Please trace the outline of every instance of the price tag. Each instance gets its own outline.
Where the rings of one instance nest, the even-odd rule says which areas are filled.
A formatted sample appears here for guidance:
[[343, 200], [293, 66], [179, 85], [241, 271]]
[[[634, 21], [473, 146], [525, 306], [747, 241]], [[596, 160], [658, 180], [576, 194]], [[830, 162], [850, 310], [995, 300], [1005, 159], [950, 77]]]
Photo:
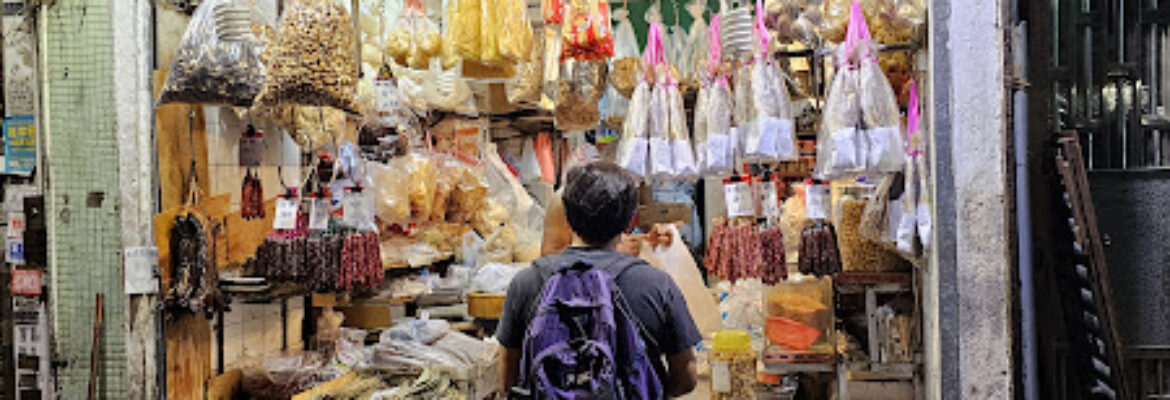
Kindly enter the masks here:
[[314, 198], [312, 201], [311, 208], [309, 225], [309, 229], [314, 230], [328, 230], [330, 207], [329, 200], [327, 199]]
[[719, 361], [711, 361], [711, 375], [712, 391], [716, 393], [731, 393], [731, 374], [729, 365], [727, 362]]
[[367, 199], [366, 193], [351, 192], [346, 194], [343, 200], [343, 221], [346, 226], [359, 229], [373, 219], [371, 214], [372, 204]]
[[8, 221], [6, 238], [22, 238], [23, 234], [26, 229], [26, 220], [23, 212], [9, 212], [7, 215], [7, 223]]
[[245, 167], [257, 167], [261, 165], [261, 161], [264, 148], [263, 137], [245, 137], [241, 136], [239, 143], [238, 160], [239, 165]]
[[42, 292], [42, 286], [43, 276], [41, 270], [31, 269], [14, 269], [11, 276], [10, 287], [12, 294], [30, 296], [39, 296]]
[[828, 219], [830, 207], [830, 185], [808, 185], [806, 189], [806, 218], [811, 219]]
[[281, 230], [290, 230], [296, 228], [298, 209], [299, 202], [297, 198], [286, 198], [282, 197], [277, 199], [275, 216], [273, 226], [274, 229]]
[[376, 96], [376, 108], [382, 112], [390, 112], [400, 108], [400, 102], [395, 81], [391, 80], [375, 80], [374, 85]]
[[154, 247], [131, 247], [124, 250], [124, 289], [127, 294], [141, 294], [156, 293], [158, 289], [158, 283], [155, 272], [158, 261], [158, 249]]
[[754, 204], [754, 198], [752, 194], [751, 186], [746, 182], [735, 182], [724, 185], [725, 202], [727, 210], [727, 214], [730, 218], [753, 216], [755, 215]]
[[779, 200], [775, 181], [766, 181], [759, 184], [758, 188], [760, 216], [768, 218], [780, 217], [779, 204]]

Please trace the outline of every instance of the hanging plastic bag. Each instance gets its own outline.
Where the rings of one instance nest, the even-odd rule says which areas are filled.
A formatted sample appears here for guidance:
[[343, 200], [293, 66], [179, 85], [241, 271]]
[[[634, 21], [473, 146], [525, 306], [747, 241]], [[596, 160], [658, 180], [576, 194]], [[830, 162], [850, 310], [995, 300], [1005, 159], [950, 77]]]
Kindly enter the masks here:
[[707, 110], [707, 126], [705, 163], [706, 167], [703, 174], [718, 174], [731, 170], [734, 162], [734, 146], [731, 133], [733, 108], [731, 93], [727, 77], [719, 74], [722, 65], [721, 18], [718, 14], [712, 17], [708, 32], [709, 44], [709, 57], [708, 66], [712, 81], [708, 87]]
[[523, 62], [530, 58], [534, 42], [532, 27], [527, 18], [527, 8], [524, 0], [501, 0], [502, 4], [504, 33], [500, 43], [501, 52], [504, 57], [515, 62]]
[[666, 246], [660, 246], [652, 247], [650, 243], [644, 241], [639, 256], [653, 266], [667, 273], [672, 279], [682, 293], [692, 317], [701, 334], [705, 336], [712, 335], [723, 328], [723, 324], [713, 297], [704, 283], [695, 261], [675, 226], [671, 224], [656, 226], [655, 228], [668, 229], [670, 236], [670, 244]]
[[294, 0], [286, 3], [275, 41], [265, 49], [270, 63], [266, 67], [267, 79], [256, 103], [262, 106], [273, 106], [281, 104], [293, 104], [334, 107], [349, 112], [356, 112], [354, 101], [358, 76], [354, 26], [346, 7], [336, 0]]
[[534, 142], [532, 138], [527, 138], [523, 141], [519, 171], [521, 181], [526, 183], [539, 181], [542, 177], [540, 164], [537, 159], [536, 152], [534, 148]]
[[401, 157], [390, 160], [387, 164], [371, 162], [367, 164], [367, 173], [373, 184], [372, 189], [374, 193], [375, 207], [375, 213], [379, 219], [388, 224], [405, 224], [409, 222], [411, 217], [411, 212], [409, 194], [409, 182], [408, 175], [402, 172], [407, 169], [407, 158]]
[[672, 153], [672, 161], [676, 178], [686, 180], [692, 180], [698, 177], [698, 170], [688, 128], [686, 124], [687, 120], [682, 97], [677, 82], [669, 82], [667, 94], [669, 105], [669, 135]]
[[694, 86], [698, 86], [707, 81], [708, 38], [707, 25], [704, 19], [705, 3], [697, 0], [689, 3], [685, 6], [693, 21], [685, 40], [686, 46], [683, 57], [683, 62], [680, 67], [681, 80]]
[[545, 25], [558, 25], [563, 22], [564, 0], [542, 0], [542, 12], [544, 19]]
[[561, 78], [557, 83], [557, 100], [554, 115], [556, 127], [561, 130], [582, 130], [595, 128], [600, 120], [599, 102], [604, 92], [605, 86], [604, 74], [605, 62], [599, 61], [565, 60], [561, 65], [562, 71]]
[[534, 106], [540, 102], [541, 92], [541, 84], [543, 72], [544, 36], [537, 36], [532, 46], [528, 59], [518, 64], [516, 70], [516, 76], [506, 82], [505, 87], [507, 97], [510, 104], [517, 105], [529, 105]]
[[581, 60], [602, 60], [614, 56], [614, 38], [610, 24], [609, 3], [605, 0], [568, 0], [565, 10], [562, 32], [563, 40], [562, 59], [573, 58]]
[[917, 238], [924, 253], [929, 249], [931, 240], [932, 216], [933, 206], [928, 179], [927, 157], [923, 149], [926, 147], [925, 138], [922, 129], [922, 121], [920, 116], [917, 83], [911, 80], [907, 126], [907, 134], [911, 149], [908, 164], [914, 167], [915, 173], [906, 177], [908, 181], [917, 183], [917, 197], [908, 197], [917, 203], [911, 208], [907, 208], [906, 213], [915, 215]]
[[615, 30], [615, 52], [611, 65], [609, 76], [610, 85], [619, 93], [626, 98], [630, 98], [640, 78], [642, 71], [640, 52], [638, 48], [638, 42], [632, 25], [628, 17], [629, 11], [624, 8], [614, 11], [614, 16], [617, 21], [617, 26]]
[[649, 29], [646, 51], [644, 57], [644, 62], [652, 72], [648, 75], [654, 78], [654, 83], [651, 93], [648, 111], [649, 115], [650, 174], [653, 179], [664, 180], [669, 179], [674, 176], [670, 139], [668, 86], [669, 74], [666, 69], [662, 28], [661, 24], [652, 24]]
[[189, 103], [218, 104], [249, 108], [263, 87], [265, 80], [265, 66], [260, 58], [265, 46], [253, 33], [252, 25], [267, 26], [257, 10], [245, 4], [230, 0], [209, 0], [202, 3], [196, 10], [184, 34], [169, 71], [159, 99], [159, 104], [176, 102]]
[[556, 184], [556, 169], [552, 151], [552, 143], [549, 133], [541, 132], [537, 137], [535, 144], [535, 150], [537, 159], [540, 165], [541, 175], [541, 180], [546, 183], [552, 184]]
[[905, 161], [905, 150], [900, 127], [901, 120], [897, 100], [888, 81], [878, 65], [871, 56], [874, 52], [872, 42], [860, 3], [854, 2], [851, 13], [851, 18], [845, 48], [847, 56], [852, 56], [855, 51], [859, 68], [860, 99], [866, 142], [866, 166], [868, 170], [879, 172], [897, 172], [901, 170]]
[[705, 83], [698, 90], [694, 107], [693, 120], [693, 133], [694, 151], [696, 166], [700, 173], [705, 173], [709, 170], [707, 159], [708, 111], [706, 111], [709, 107], [709, 91]]
[[618, 148], [617, 164], [639, 177], [644, 177], [647, 173], [647, 167], [650, 123], [649, 118], [649, 108], [652, 95], [651, 84], [643, 79], [638, 85], [633, 94], [629, 113], [623, 126], [622, 136]]
[[444, 61], [445, 67], [451, 67], [460, 59], [477, 60], [480, 53], [481, 33], [481, 0], [452, 0], [448, 2], [446, 31], [444, 41]]
[[864, 30], [864, 20], [861, 15], [860, 5], [854, 4], [855, 13], [845, 41], [838, 49], [836, 56], [837, 68], [829, 88], [823, 112], [821, 131], [818, 137], [818, 153], [814, 175], [822, 179], [831, 179], [862, 172], [866, 169], [869, 159], [871, 139], [862, 128], [863, 117], [861, 64], [870, 63], [861, 59], [861, 54], [869, 54], [867, 34]]
[[763, 22], [764, 10], [761, 0], [757, 0], [757, 19], [753, 30], [757, 46], [756, 51], [757, 57], [751, 68], [752, 86], [751, 100], [755, 116], [754, 125], [748, 132], [744, 152], [745, 156], [767, 160], [794, 160], [799, 156], [796, 146], [794, 128], [787, 89], [779, 71], [768, 55], [769, 38]]

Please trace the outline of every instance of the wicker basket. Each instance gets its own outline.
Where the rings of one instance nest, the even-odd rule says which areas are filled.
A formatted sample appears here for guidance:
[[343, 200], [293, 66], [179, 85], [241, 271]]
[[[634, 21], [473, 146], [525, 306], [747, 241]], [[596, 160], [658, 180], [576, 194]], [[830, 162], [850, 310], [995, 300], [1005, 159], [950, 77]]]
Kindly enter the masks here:
[[468, 314], [475, 318], [496, 320], [502, 315], [504, 303], [506, 297], [502, 294], [474, 293], [468, 293], [467, 298]]

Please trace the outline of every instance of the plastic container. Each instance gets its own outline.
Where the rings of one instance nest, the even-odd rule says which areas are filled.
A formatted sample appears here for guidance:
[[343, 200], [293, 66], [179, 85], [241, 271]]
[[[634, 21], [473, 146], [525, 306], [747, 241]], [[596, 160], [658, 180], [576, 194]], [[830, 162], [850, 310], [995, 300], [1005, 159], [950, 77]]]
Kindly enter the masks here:
[[764, 293], [765, 317], [765, 332], [769, 342], [790, 351], [832, 352], [831, 333], [833, 322], [833, 286], [830, 278], [815, 278], [810, 276], [796, 275], [788, 280], [777, 284]]
[[747, 331], [739, 330], [723, 330], [714, 335], [713, 346], [709, 359], [711, 371], [710, 388], [710, 399], [715, 400], [756, 400], [756, 352], [752, 349], [750, 336]]

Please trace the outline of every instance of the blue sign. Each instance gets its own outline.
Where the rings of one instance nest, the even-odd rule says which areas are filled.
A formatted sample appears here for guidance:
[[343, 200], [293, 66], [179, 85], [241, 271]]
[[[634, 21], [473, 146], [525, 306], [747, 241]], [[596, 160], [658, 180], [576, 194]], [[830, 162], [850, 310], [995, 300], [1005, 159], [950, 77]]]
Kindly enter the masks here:
[[5, 171], [10, 174], [30, 174], [36, 166], [37, 138], [36, 131], [36, 121], [34, 116], [26, 115], [7, 117], [3, 121], [4, 139], [4, 153], [6, 158]]

